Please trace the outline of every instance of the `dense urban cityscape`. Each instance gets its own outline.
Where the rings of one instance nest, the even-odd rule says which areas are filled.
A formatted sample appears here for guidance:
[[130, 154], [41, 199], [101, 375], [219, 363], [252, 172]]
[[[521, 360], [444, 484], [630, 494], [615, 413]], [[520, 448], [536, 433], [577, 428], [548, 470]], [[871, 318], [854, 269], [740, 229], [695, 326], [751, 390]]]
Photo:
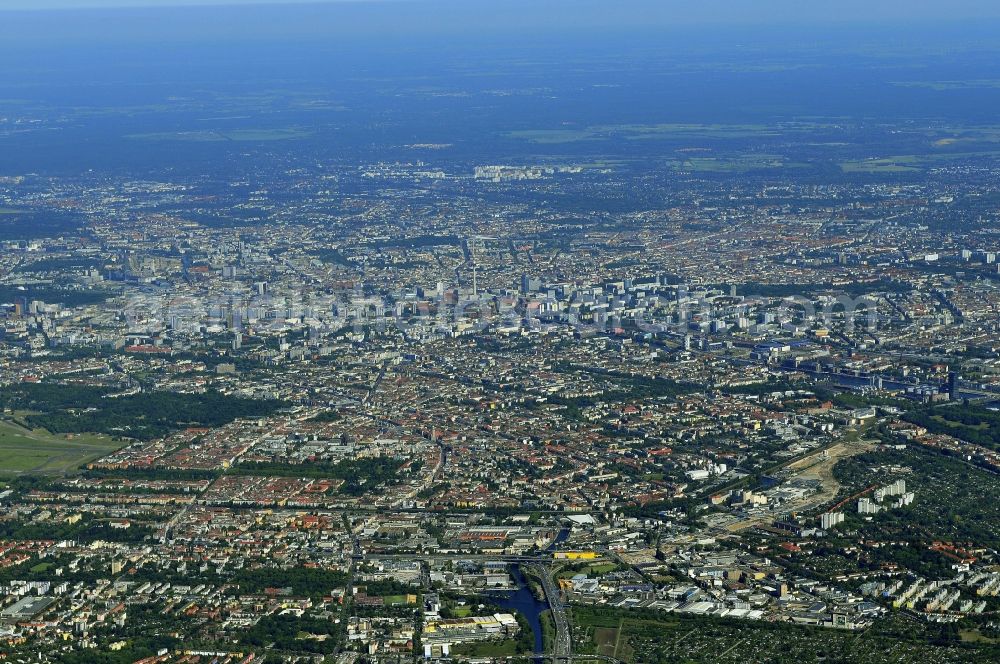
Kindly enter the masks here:
[[[29, 83], [0, 85], [0, 215], [0, 656], [16, 662], [338, 662], [986, 662], [1000, 657], [1000, 372], [1000, 125], [978, 119], [819, 117], [746, 122], [539, 123], [504, 120], [482, 151], [460, 130], [421, 124], [472, 107], [501, 118], [508, 96], [530, 106], [561, 95], [557, 71], [548, 87], [508, 87], [469, 65], [469, 79], [448, 83], [372, 78], [363, 94], [405, 98], [421, 121], [402, 131], [396, 105], [381, 114], [315, 90], [234, 96], [156, 89], [157, 105], [32, 101]], [[934, 96], [967, 86], [996, 97], [997, 84], [976, 80], [920, 79], [897, 88]], [[332, 133], [371, 132], [340, 149], [293, 112], [339, 123]], [[51, 151], [98, 127], [115, 135], [87, 144], [93, 155]], [[101, 146], [118, 145], [143, 168], [111, 164]], [[747, 72], [728, 59], [712, 66], [741, 78]]]

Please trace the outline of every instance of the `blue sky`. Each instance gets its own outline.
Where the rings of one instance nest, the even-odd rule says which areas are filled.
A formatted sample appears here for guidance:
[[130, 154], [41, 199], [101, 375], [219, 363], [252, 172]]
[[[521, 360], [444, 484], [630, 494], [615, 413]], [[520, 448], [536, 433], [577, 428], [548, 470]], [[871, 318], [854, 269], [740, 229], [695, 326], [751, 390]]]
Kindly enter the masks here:
[[[950, 38], [949, 44], [965, 44], [972, 37], [955, 34], [973, 31], [977, 39], [1000, 43], [992, 30], [1000, 18], [1000, 0], [0, 0], [0, 10], [13, 10], [0, 18], [0, 46], [90, 44], [121, 40], [152, 43], [225, 39], [322, 39], [362, 40], [398, 37], [402, 39], [567, 36], [586, 33], [591, 40], [625, 34], [688, 35], [707, 32], [709, 38], [755, 40], [767, 44], [775, 40], [807, 40], [845, 28], [847, 41], [869, 27], [914, 46], [926, 37]], [[111, 6], [131, 8], [89, 11], [85, 9]], [[82, 11], [22, 11], [27, 10], [86, 10]]]
[[563, 10], [573, 13], [582, 12], [596, 17], [603, 15], [615, 17], [632, 12], [642, 13], [644, 19], [676, 24], [819, 22], [828, 21], [845, 22], [936, 20], [1000, 19], [1000, 3], [996, 0], [792, 0], [605, 0], [598, 2], [587, 0], [451, 0], [0, 0], [0, 10], [49, 9], [78, 9], [94, 7], [142, 7], [273, 4], [392, 4], [402, 2], [439, 8], [448, 5], [470, 15], [514, 11], [549, 17]]
[[342, 2], [373, 2], [378, 0], [0, 0], [0, 9], [16, 10], [31, 9], [70, 9], [93, 8], [128, 7], [200, 6], [209, 5], [285, 4], [323, 3]]
[[[356, 3], [356, 2], [375, 3], [383, 0], [0, 0], [0, 10], [53, 9], [74, 9], [128, 7], [164, 7], [222, 5], [246, 5], [261, 4], [272, 5]], [[403, 0], [407, 1], [421, 1], [419, 0]]]

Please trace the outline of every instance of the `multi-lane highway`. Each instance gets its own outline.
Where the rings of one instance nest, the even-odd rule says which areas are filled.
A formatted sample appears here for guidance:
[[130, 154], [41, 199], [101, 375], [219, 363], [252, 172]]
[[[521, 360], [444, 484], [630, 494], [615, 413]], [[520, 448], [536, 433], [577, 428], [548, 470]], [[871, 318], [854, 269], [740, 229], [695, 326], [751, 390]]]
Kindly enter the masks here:
[[563, 664], [572, 661], [572, 654], [571, 631], [568, 617], [557, 586], [552, 577], [551, 570], [548, 566], [536, 564], [529, 567], [541, 581], [544, 593], [551, 612], [556, 631], [555, 641], [552, 645], [552, 652], [548, 654], [556, 664]]
[[[572, 650], [572, 636], [569, 618], [557, 584], [554, 578], [551, 566], [546, 558], [538, 556], [504, 556], [468, 554], [436, 554], [428, 557], [430, 559], [479, 559], [500, 560], [512, 564], [520, 564], [541, 581], [543, 591], [552, 616], [556, 632], [555, 639], [549, 652], [535, 656], [540, 660], [550, 661], [556, 664], [568, 664], [575, 661], [595, 660], [617, 662], [614, 658], [596, 655], [573, 655]], [[378, 554], [364, 557], [371, 560], [380, 559], [412, 558], [412, 555], [388, 554]]]

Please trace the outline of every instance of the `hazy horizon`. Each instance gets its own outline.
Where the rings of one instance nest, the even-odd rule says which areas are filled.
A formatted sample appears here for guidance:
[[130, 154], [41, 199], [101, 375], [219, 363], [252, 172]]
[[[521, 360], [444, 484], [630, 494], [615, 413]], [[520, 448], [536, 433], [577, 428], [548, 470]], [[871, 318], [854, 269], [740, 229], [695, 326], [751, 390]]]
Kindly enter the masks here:
[[553, 0], [542, 5], [524, 0], [508, 0], [497, 2], [446, 0], [6, 0], [0, 4], [0, 11], [16, 12], [127, 9], [267, 8], [279, 7], [286, 11], [298, 5], [306, 9], [356, 9], [375, 5], [384, 13], [387, 6], [396, 5], [384, 18], [390, 21], [400, 12], [448, 13], [460, 20], [487, 21], [516, 19], [526, 25], [536, 21], [564, 21], [570, 24], [594, 20], [596, 25], [642, 24], [662, 26], [700, 24], [706, 25], [816, 23], [868, 23], [887, 22], [906, 23], [932, 21], [945, 22], [1000, 19], [1000, 4], [983, 0], [958, 0], [946, 3], [935, 0], [890, 0], [874, 3], [857, 0], [845, 0], [832, 4], [803, 3], [792, 0], [706, 0], [695, 5], [677, 0], [624, 0], [613, 4], [592, 0]]
[[770, 0], [766, 2], [711, 0], [692, 7], [669, 1], [632, 0], [612, 5], [594, 0], [557, 0], [541, 6], [522, 0], [493, 3], [440, 0], [308, 0], [304, 2], [245, 0], [181, 0], [127, 0], [117, 7], [97, 7], [103, 0], [84, 5], [64, 0], [46, 0], [42, 4], [17, 1], [3, 3], [4, 20], [0, 22], [0, 45], [20, 56], [35, 48], [104, 47], [116, 44], [139, 44], [256, 41], [321, 41], [342, 44], [361, 41], [371, 49], [398, 39], [423, 49], [426, 40], [441, 36], [458, 41], [532, 39], [542, 43], [576, 35], [585, 38], [577, 52], [586, 54], [590, 46], [625, 35], [629, 40], [646, 37], [667, 47], [676, 42], [700, 49], [714, 42], [728, 48], [752, 44], [761, 48], [821, 42], [838, 51], [872, 47], [920, 50], [936, 46], [949, 49], [992, 48], [997, 44], [995, 25], [1000, 19], [1000, 6], [969, 0], [946, 8], [934, 1], [904, 7], [902, 2], [879, 3], [876, 7], [854, 0], [831, 7], [804, 7], [788, 0]]

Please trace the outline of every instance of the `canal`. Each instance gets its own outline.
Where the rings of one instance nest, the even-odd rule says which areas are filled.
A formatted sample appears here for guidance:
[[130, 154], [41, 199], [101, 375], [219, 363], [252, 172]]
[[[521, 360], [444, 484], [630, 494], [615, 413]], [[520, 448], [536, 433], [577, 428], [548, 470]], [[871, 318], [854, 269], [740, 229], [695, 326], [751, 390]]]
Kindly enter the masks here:
[[[498, 605], [507, 610], [519, 613], [528, 623], [534, 633], [534, 654], [539, 655], [544, 654], [544, 645], [540, 614], [549, 608], [547, 602], [539, 600], [533, 594], [519, 566], [514, 564], [511, 568], [511, 575], [517, 586], [516, 590], [510, 591], [491, 591], [488, 596]], [[541, 663], [542, 658], [536, 658], [534, 662]]]

